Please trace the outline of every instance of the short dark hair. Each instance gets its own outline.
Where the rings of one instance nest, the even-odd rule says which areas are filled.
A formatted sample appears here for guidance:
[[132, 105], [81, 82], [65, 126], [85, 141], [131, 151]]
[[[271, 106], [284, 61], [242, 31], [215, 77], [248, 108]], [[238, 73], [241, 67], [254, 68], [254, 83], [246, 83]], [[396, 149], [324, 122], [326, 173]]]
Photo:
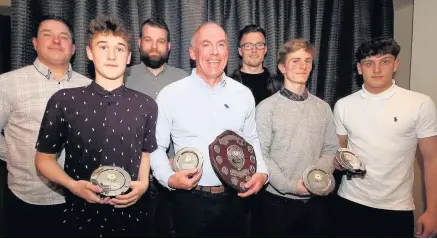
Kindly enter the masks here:
[[141, 26], [139, 36], [142, 37], [142, 31], [145, 25], [148, 25], [154, 27], [160, 28], [166, 30], [167, 34], [167, 41], [170, 42], [170, 36], [169, 29], [165, 21], [162, 19], [154, 16], [144, 21]]
[[91, 47], [92, 39], [98, 34], [111, 34], [115, 36], [123, 38], [127, 42], [127, 46], [130, 51], [131, 49], [131, 34], [127, 29], [122, 23], [119, 18], [114, 16], [100, 15], [93, 19], [90, 24], [88, 31], [89, 39], [88, 43]]
[[366, 41], [362, 43], [355, 53], [355, 59], [357, 63], [360, 63], [362, 59], [364, 59], [371, 56], [380, 55], [390, 54], [397, 58], [398, 54], [399, 54], [401, 49], [397, 42], [392, 38], [388, 37], [378, 37]]
[[252, 33], [261, 32], [265, 39], [265, 34], [266, 36], [264, 29], [259, 26], [255, 24], [250, 24], [252, 25], [247, 25], [242, 29], [239, 31], [238, 40], [238, 44], [240, 44], [242, 38], [245, 34]]
[[60, 22], [66, 25], [69, 30], [70, 31], [73, 43], [74, 45], [73, 29], [71, 24], [64, 18], [59, 16], [51, 15], [43, 15], [36, 21], [33, 32], [33, 37], [37, 38], [39, 29], [42, 23], [43, 22], [49, 20], [59, 21]]

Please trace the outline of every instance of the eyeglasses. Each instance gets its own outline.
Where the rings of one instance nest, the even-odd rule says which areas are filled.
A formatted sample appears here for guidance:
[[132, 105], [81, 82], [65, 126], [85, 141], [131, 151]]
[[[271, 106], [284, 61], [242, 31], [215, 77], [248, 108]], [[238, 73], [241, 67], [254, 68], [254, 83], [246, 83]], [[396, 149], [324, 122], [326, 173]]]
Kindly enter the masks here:
[[266, 43], [244, 43], [246, 44], [241, 44], [243, 45], [239, 46], [245, 50], [250, 50], [254, 48], [255, 47], [260, 50], [264, 49], [266, 47]]

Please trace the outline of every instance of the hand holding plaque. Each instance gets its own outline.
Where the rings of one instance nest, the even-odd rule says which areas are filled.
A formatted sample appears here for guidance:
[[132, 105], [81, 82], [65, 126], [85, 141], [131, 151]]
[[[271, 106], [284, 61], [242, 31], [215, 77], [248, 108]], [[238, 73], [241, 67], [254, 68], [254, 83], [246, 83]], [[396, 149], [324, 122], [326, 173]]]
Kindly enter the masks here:
[[321, 169], [316, 167], [317, 166], [310, 166], [304, 171], [303, 176], [303, 181], [304, 185], [308, 190], [311, 194], [317, 195], [319, 196], [323, 196], [327, 195], [333, 191], [335, 187], [335, 180], [332, 174], [330, 174]]
[[245, 192], [248, 190], [245, 186], [246, 182], [251, 179], [252, 175], [256, 173], [256, 158], [253, 146], [249, 144], [246, 140], [234, 132], [229, 130], [228, 130], [216, 137], [216, 138], [209, 146], [209, 150], [211, 163], [214, 170], [217, 175], [224, 183], [240, 192]]
[[336, 154], [335, 159], [340, 166], [346, 170], [346, 175], [348, 180], [349, 180], [353, 177], [359, 177], [363, 178], [365, 176], [366, 172], [365, 167], [364, 165], [352, 151], [346, 148], [342, 148], [338, 149]]
[[106, 197], [114, 197], [126, 193], [130, 188], [131, 182], [131, 178], [129, 174], [123, 169], [119, 167], [113, 166], [101, 166], [94, 171], [91, 176], [90, 181], [93, 184], [98, 186], [102, 188], [100, 195]]
[[202, 168], [203, 162], [203, 158], [201, 152], [195, 148], [187, 147], [180, 149], [175, 155], [172, 161], [172, 169], [176, 172], [183, 170], [198, 168]]

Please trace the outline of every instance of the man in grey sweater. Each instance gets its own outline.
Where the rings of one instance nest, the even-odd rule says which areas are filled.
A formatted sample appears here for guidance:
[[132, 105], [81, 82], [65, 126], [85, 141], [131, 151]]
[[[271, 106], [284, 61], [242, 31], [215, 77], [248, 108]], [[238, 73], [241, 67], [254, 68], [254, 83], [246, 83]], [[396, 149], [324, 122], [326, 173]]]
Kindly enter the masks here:
[[284, 87], [278, 92], [260, 103], [257, 108], [256, 117], [257, 126], [262, 152], [270, 173], [269, 184], [266, 189], [259, 197], [259, 210], [254, 217], [262, 227], [259, 233], [263, 237], [326, 237], [326, 209], [324, 197], [313, 197], [303, 184], [303, 172], [308, 167], [314, 165], [328, 173], [334, 172], [333, 159], [338, 146], [331, 108], [326, 102], [308, 92], [306, 88], [306, 83], [311, 72], [315, 49], [311, 44], [302, 39], [295, 39], [287, 42], [280, 48], [277, 61], [279, 69], [284, 77]]

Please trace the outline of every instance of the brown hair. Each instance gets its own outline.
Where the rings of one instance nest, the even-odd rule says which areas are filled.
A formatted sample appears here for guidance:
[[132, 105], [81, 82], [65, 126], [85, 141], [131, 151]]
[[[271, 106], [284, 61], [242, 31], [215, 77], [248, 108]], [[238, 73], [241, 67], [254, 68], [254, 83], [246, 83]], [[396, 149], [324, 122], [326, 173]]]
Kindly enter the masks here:
[[284, 64], [289, 54], [293, 53], [299, 50], [303, 49], [314, 57], [316, 55], [316, 51], [313, 45], [304, 39], [300, 38], [296, 39], [290, 40], [284, 43], [280, 48], [278, 54], [277, 60], [277, 64]]
[[111, 34], [114, 36], [120, 37], [126, 41], [128, 49], [131, 50], [131, 34], [118, 18], [113, 16], [100, 15], [93, 19], [89, 25], [88, 34], [89, 35], [88, 44], [91, 46], [92, 41], [95, 36], [99, 34], [107, 35]]

